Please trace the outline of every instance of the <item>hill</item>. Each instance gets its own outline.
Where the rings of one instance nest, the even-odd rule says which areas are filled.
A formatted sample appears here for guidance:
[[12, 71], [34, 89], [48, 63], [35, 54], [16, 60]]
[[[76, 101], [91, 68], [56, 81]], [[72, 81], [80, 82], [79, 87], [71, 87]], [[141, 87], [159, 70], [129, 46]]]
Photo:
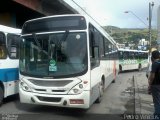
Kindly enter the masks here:
[[[113, 37], [116, 42], [121, 44], [125, 43], [129, 43], [137, 45], [139, 42], [139, 40], [144, 39], [148, 41], [149, 41], [149, 32], [148, 32], [149, 30], [145, 28], [144, 29], [132, 28], [120, 28], [113, 26], [104, 26], [103, 28]], [[152, 46], [156, 46], [157, 42], [156, 43], [157, 37], [157, 31], [156, 29], [152, 29]]]

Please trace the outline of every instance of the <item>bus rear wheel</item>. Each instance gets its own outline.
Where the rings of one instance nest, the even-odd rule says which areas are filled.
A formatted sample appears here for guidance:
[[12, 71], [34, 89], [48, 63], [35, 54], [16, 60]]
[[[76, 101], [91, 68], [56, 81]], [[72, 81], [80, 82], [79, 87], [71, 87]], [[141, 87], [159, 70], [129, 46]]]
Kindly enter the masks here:
[[0, 89], [0, 107], [2, 105], [4, 96], [4, 92], [1, 86]]
[[123, 66], [119, 65], [119, 73], [123, 72], [122, 71], [122, 67]]
[[138, 66], [138, 71], [141, 71], [142, 69], [142, 65], [140, 63]]

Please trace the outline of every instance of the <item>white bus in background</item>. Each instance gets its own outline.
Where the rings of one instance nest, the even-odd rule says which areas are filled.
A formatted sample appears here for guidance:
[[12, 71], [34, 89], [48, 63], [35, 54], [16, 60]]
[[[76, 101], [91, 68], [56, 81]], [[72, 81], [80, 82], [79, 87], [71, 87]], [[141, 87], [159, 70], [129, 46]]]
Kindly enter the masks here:
[[20, 81], [19, 88], [20, 100], [22, 103], [37, 104], [45, 105], [66, 107], [83, 108], [89, 108], [95, 101], [100, 102], [103, 95], [104, 89], [116, 78], [118, 70], [118, 50], [115, 42], [95, 21], [84, 16], [78, 15], [60, 15], [56, 16], [52, 16], [35, 19], [27, 21], [23, 26], [22, 31], [22, 41], [20, 44]]
[[141, 69], [147, 67], [148, 65], [148, 61], [149, 63], [148, 58], [148, 53], [149, 55], [148, 51], [135, 50], [125, 49], [120, 49], [118, 50], [119, 58], [119, 72], [127, 70], [132, 70], [136, 69], [141, 70]]
[[9, 27], [2, 25], [0, 25], [0, 104], [2, 104], [4, 98], [5, 98], [11, 95], [18, 93], [18, 86], [19, 74], [18, 70], [19, 62], [19, 48], [20, 36], [21, 30], [19, 29]]

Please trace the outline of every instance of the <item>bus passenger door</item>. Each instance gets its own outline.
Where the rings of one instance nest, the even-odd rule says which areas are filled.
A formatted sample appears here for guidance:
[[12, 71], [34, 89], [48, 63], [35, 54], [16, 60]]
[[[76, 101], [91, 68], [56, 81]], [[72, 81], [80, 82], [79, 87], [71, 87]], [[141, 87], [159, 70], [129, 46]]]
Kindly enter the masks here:
[[100, 62], [99, 47], [98, 36], [97, 31], [96, 33], [93, 29], [89, 31], [90, 35], [89, 33], [90, 37], [90, 61], [91, 71], [90, 75], [91, 83], [91, 95], [90, 102], [91, 104], [98, 98], [99, 94], [99, 90], [100, 80], [101, 82], [100, 77]]
[[94, 102], [99, 95], [99, 85], [101, 81], [100, 66], [99, 51], [99, 47], [95, 47], [93, 48], [94, 54], [95, 55], [92, 59], [91, 57], [91, 100], [94, 100], [92, 101], [90, 102]]

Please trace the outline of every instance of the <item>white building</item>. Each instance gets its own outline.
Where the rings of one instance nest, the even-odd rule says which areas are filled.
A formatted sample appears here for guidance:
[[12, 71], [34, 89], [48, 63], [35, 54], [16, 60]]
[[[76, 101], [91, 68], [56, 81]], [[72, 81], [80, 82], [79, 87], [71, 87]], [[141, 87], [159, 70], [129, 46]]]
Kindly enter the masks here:
[[141, 39], [139, 42], [140, 47], [141, 46], [145, 46], [149, 45], [149, 41], [144, 40], [146, 39]]

